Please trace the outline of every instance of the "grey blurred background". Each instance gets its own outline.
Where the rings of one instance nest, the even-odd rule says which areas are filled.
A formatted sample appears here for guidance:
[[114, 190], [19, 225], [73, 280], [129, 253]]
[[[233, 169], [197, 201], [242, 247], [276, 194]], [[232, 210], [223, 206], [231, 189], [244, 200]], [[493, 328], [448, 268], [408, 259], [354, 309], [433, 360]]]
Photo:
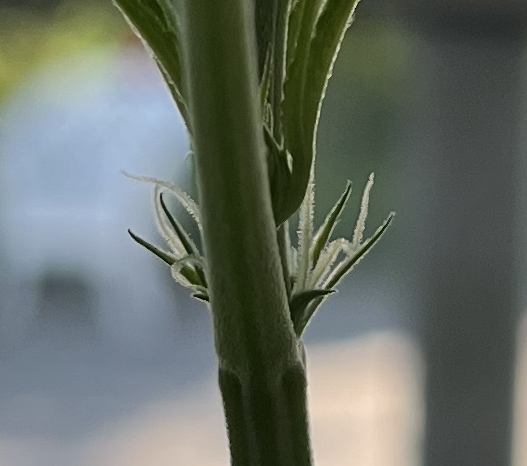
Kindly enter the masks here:
[[[527, 198], [527, 60], [527, 3], [523, 0], [364, 0], [358, 7], [357, 20], [348, 33], [328, 91], [321, 122], [317, 166], [317, 219], [321, 221], [350, 178], [355, 190], [337, 234], [350, 236], [357, 213], [360, 194], [370, 172], [377, 174], [370, 205], [369, 233], [394, 209], [398, 214], [388, 233], [320, 312], [307, 332], [313, 441], [317, 464], [371, 466], [527, 466], [527, 338], [523, 316], [526, 302]], [[121, 171], [170, 179], [194, 194], [185, 130], [161, 80], [148, 57], [109, 1], [0, 0], [0, 464], [10, 466], [223, 465], [229, 463], [216, 380], [211, 324], [207, 309], [194, 301], [171, 279], [169, 271], [127, 237], [126, 228], [159, 243], [151, 210], [152, 188], [125, 179]]]

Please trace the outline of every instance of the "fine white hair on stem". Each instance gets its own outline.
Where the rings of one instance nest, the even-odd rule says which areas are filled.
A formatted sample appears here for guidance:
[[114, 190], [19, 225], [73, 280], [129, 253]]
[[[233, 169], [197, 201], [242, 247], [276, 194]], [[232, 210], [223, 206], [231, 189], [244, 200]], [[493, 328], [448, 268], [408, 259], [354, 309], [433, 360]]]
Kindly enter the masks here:
[[160, 199], [161, 188], [157, 184], [154, 190], [154, 206], [156, 221], [158, 228], [158, 230], [161, 235], [167, 242], [177, 259], [181, 259], [184, 255], [184, 248], [181, 242], [169, 224], [163, 211], [161, 206]]
[[371, 189], [374, 183], [374, 173], [371, 173], [367, 183], [362, 197], [359, 214], [355, 228], [351, 244], [351, 248], [355, 250], [359, 247], [361, 242], [363, 238], [368, 211], [369, 199]]
[[299, 223], [298, 236], [299, 240], [298, 251], [298, 273], [297, 280], [294, 291], [299, 291], [305, 288], [308, 274], [311, 267], [311, 256], [310, 252], [313, 233], [314, 209], [314, 169], [312, 168], [310, 177], [305, 197], [300, 209], [299, 218]]
[[[347, 258], [339, 263], [323, 280], [321, 286], [323, 289], [327, 289], [332, 281], [333, 282], [335, 277], [337, 277], [346, 266], [348, 261], [352, 260], [352, 256], [348, 256]], [[340, 283], [340, 281], [348, 274], [343, 274], [333, 286], [334, 287]]]
[[341, 252], [343, 252], [348, 241], [342, 238], [331, 241], [321, 254], [317, 263], [311, 274], [310, 274], [308, 286], [312, 288], [317, 288], [329, 273], [332, 266], [335, 262]]
[[290, 250], [290, 257], [289, 264], [290, 272], [291, 276], [296, 276], [297, 275], [298, 257], [297, 249], [291, 245]]
[[194, 219], [196, 221], [201, 233], [201, 215], [199, 207], [195, 201], [184, 191], [175, 185], [174, 184], [151, 177], [139, 176], [133, 175], [123, 171], [124, 176], [135, 181], [154, 184], [154, 185], [165, 188], [176, 197], [181, 204]]

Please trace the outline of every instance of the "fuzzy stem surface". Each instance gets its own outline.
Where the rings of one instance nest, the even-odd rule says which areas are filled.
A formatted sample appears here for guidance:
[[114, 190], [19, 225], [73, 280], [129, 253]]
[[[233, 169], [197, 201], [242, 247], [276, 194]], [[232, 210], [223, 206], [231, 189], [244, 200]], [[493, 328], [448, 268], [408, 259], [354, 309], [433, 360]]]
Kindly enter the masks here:
[[306, 399], [306, 379], [300, 344], [295, 335], [290, 317], [271, 202], [265, 155], [259, 97], [253, 10], [252, 2], [244, 0], [183, 0], [183, 9], [185, 82], [194, 137], [200, 206], [203, 214], [203, 229], [214, 326], [215, 346], [219, 361], [219, 382], [223, 400], [231, 450], [232, 466], [311, 466], [311, 457]]

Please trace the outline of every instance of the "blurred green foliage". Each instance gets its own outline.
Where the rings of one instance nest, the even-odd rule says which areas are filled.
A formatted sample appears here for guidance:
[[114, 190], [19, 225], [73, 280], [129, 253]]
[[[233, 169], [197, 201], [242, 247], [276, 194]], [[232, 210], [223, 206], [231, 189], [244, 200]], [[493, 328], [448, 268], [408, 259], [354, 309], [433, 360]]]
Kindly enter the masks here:
[[122, 18], [116, 13], [110, 1], [104, 2], [84, 2], [80, 0], [69, 0], [48, 11], [0, 7], [0, 101], [26, 77], [44, 64], [73, 55], [97, 46], [111, 43], [119, 39], [122, 34], [127, 34]]
[[321, 117], [317, 166], [317, 220], [321, 220], [323, 212], [327, 211], [338, 197], [348, 178], [353, 182], [353, 192], [346, 212], [336, 231], [337, 236], [349, 233], [359, 208], [360, 194], [371, 172], [376, 172], [376, 184], [372, 191], [371, 212], [367, 228], [371, 228], [383, 220], [390, 210], [397, 210], [396, 198], [402, 179], [399, 172], [404, 163], [401, 158], [403, 128], [406, 105], [404, 98], [407, 72], [412, 43], [406, 32], [395, 24], [380, 21], [374, 17], [361, 17], [360, 7], [357, 13], [359, 18], [347, 34], [329, 86]]

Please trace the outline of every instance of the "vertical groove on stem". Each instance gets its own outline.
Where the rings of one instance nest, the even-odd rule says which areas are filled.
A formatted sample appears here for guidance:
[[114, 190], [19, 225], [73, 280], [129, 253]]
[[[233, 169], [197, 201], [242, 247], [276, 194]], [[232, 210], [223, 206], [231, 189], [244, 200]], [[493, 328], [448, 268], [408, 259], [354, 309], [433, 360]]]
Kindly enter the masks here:
[[235, 375], [219, 368], [219, 384], [223, 399], [224, 408], [229, 440], [229, 446], [231, 453], [231, 466], [245, 466], [255, 464], [253, 457], [254, 455], [249, 436], [250, 431], [248, 427], [243, 404], [242, 386]]

